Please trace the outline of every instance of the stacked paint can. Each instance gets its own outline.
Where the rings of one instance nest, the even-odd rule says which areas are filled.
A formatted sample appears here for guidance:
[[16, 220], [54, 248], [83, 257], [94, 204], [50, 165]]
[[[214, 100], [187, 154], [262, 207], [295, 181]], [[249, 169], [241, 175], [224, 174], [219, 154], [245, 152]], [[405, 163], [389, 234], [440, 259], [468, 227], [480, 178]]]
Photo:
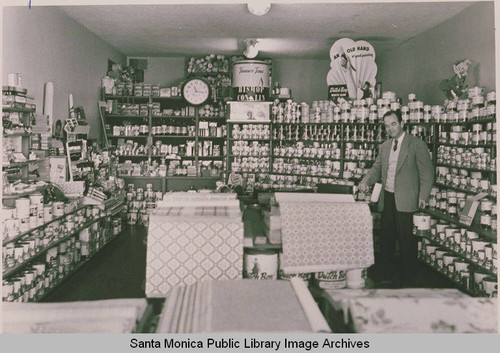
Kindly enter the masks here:
[[87, 218], [85, 209], [80, 209], [75, 212], [68, 207], [68, 213], [73, 212], [57, 220], [50, 221], [42, 227], [33, 230], [21, 236], [17, 240], [7, 243], [3, 248], [2, 257], [3, 269], [9, 269], [24, 262], [44, 249], [52, 243], [71, 234], [76, 229], [84, 224]]
[[[27, 262], [41, 251], [45, 252], [44, 256], [38, 257], [36, 262], [32, 262], [22, 270], [11, 276], [5, 276], [2, 285], [2, 300], [7, 301], [26, 302], [39, 300], [50, 290], [55, 287], [84, 261], [89, 258], [107, 243], [115, 234], [114, 229], [121, 226], [121, 221], [118, 217], [112, 220], [109, 225], [100, 221], [101, 211], [98, 207], [88, 207], [81, 209], [72, 214], [65, 217], [59, 221], [55, 221], [42, 228], [33, 231], [19, 241], [8, 243], [4, 248], [4, 267], [7, 271], [14, 266], [20, 265]], [[89, 225], [85, 226], [88, 220], [95, 221]], [[57, 241], [57, 245], [50, 246]]]
[[3, 241], [15, 238], [19, 234], [28, 232], [32, 229], [42, 226], [56, 218], [61, 217], [75, 210], [78, 206], [78, 200], [70, 201], [66, 203], [62, 202], [54, 202], [43, 204], [43, 195], [39, 193], [35, 193], [25, 198], [20, 198], [15, 201], [15, 207], [3, 207], [2, 212], [3, 228], [2, 235]]
[[278, 257], [278, 253], [276, 250], [268, 249], [264, 249], [246, 248], [244, 254], [244, 278], [247, 278], [261, 280], [276, 280], [278, 277], [278, 266], [279, 262]]
[[346, 275], [347, 270], [337, 270], [339, 271], [319, 272], [314, 273], [314, 277], [315, 283], [319, 288], [326, 289], [340, 289], [345, 288], [347, 284]]
[[128, 191], [126, 195], [126, 201], [125, 206], [127, 210], [127, 224], [132, 225], [141, 224], [147, 228], [149, 225], [149, 215], [156, 207], [156, 202], [162, 200], [163, 196], [162, 191], [153, 191], [153, 184], [147, 184], [146, 189], [140, 188], [135, 189], [134, 184], [128, 184]]

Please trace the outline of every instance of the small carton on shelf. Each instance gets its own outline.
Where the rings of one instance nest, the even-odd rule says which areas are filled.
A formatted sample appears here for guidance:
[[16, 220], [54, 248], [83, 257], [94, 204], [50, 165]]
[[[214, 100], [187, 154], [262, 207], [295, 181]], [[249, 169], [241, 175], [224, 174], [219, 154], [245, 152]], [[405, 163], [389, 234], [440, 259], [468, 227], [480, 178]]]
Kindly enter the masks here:
[[459, 214], [460, 219], [460, 223], [470, 226], [472, 223], [476, 214], [477, 210], [479, 206], [479, 200], [480, 200], [485, 197], [488, 196], [488, 193], [480, 193], [468, 199], [467, 199], [465, 205], [463, 209]]

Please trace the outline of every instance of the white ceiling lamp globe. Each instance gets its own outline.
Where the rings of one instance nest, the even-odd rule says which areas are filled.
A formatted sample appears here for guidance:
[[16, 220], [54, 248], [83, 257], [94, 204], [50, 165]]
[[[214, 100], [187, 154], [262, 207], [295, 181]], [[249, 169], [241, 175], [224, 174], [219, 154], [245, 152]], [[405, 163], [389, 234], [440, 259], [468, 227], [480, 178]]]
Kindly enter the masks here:
[[250, 13], [257, 16], [262, 16], [268, 13], [271, 7], [271, 2], [267, 0], [252, 0], [247, 3], [247, 6]]

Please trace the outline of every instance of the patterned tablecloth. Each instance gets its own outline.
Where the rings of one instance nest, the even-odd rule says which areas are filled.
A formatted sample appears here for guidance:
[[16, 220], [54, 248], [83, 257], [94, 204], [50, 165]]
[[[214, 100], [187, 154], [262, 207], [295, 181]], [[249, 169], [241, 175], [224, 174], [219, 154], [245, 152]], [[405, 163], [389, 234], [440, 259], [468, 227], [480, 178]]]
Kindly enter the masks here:
[[354, 331], [360, 333], [497, 333], [497, 299], [467, 297], [463, 298], [370, 298], [364, 297], [350, 300], [349, 309]]
[[372, 229], [372, 217], [367, 203], [313, 202], [289, 202], [281, 201], [279, 205], [281, 216], [283, 253], [280, 258], [282, 269], [287, 273], [296, 273], [330, 271], [370, 267], [374, 262], [373, 238]]
[[178, 284], [192, 284], [203, 279], [235, 279], [242, 278], [243, 256], [243, 225], [240, 214], [228, 207], [171, 207], [158, 209], [155, 213], [150, 215], [150, 222], [148, 231], [146, 265], [146, 297], [165, 297], [171, 288]]

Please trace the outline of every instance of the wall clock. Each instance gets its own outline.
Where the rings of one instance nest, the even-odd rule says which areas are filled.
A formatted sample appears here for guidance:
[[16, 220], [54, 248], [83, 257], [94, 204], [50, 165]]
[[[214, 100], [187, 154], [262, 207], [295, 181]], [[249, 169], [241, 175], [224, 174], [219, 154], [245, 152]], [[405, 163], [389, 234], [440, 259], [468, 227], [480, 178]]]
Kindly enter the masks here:
[[187, 81], [184, 85], [182, 89], [182, 93], [185, 100], [192, 105], [200, 105], [204, 103], [209, 99], [210, 95], [210, 87], [207, 82], [201, 79], [197, 78], [192, 78]]

